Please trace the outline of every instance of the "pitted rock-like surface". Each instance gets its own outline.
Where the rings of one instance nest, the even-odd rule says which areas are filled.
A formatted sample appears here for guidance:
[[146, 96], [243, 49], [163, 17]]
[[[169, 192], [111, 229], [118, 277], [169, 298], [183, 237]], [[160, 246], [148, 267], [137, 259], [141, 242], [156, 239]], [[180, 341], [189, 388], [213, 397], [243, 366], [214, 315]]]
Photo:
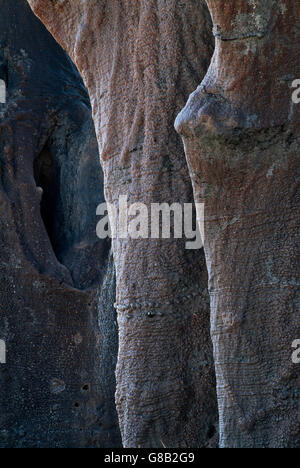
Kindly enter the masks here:
[[71, 61], [33, 14], [25, 0], [0, 0], [0, 77], [7, 85], [7, 103], [0, 106], [0, 339], [5, 339], [7, 347], [7, 365], [0, 365], [0, 448], [23, 447], [112, 447], [121, 445], [114, 402], [114, 370], [117, 352], [117, 333], [113, 306], [115, 294], [113, 265], [109, 258], [110, 245], [96, 238], [96, 206], [103, 201], [103, 177], [99, 165], [97, 144], [88, 97], [80, 77]]

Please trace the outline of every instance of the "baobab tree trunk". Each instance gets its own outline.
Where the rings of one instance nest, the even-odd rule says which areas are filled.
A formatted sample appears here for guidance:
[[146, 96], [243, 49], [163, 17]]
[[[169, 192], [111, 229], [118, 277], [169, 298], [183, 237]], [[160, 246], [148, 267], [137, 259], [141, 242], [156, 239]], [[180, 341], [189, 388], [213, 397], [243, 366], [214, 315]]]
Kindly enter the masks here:
[[[60, 43], [68, 52], [80, 70], [90, 93], [105, 179], [106, 201], [117, 204], [121, 195], [128, 197], [128, 204], [142, 202], [149, 207], [151, 203], [187, 203], [193, 201], [192, 190], [181, 142], [173, 127], [175, 116], [207, 69], [212, 51], [212, 41], [210, 19], [204, 2], [167, 0], [123, 0], [71, 1], [29, 0], [29, 4]], [[124, 447], [194, 447], [207, 445], [215, 432], [216, 420], [215, 382], [209, 328], [209, 311], [206, 288], [207, 280], [203, 252], [185, 250], [185, 240], [116, 239], [113, 246], [117, 278], [117, 305], [119, 313], [119, 353], [117, 371], [117, 405]]]
[[120, 447], [121, 441], [114, 401], [115, 385], [114, 374], [118, 345], [113, 304], [115, 289], [113, 265], [110, 261], [110, 243], [97, 238], [95, 230], [97, 205], [104, 201], [103, 175], [100, 168], [97, 142], [88, 96], [78, 72], [69, 58], [33, 13], [25, 0], [0, 0], [0, 78], [5, 85], [4, 98], [0, 105], [0, 338], [6, 345], [6, 364], [0, 364], [0, 448], [39, 448]]
[[300, 77], [299, 51], [300, 39], [300, 4], [289, 0], [245, 0], [207, 0], [213, 18], [216, 46], [211, 65], [203, 82], [191, 96], [186, 106], [177, 119], [176, 127], [183, 137], [196, 201], [205, 203], [205, 252], [209, 275], [214, 353], [217, 377], [217, 388], [220, 417], [220, 447], [299, 447], [300, 433], [300, 378], [299, 367], [292, 363], [292, 342], [300, 336], [299, 311], [299, 244], [296, 240], [299, 218], [299, 147], [300, 109], [292, 101], [292, 81]]

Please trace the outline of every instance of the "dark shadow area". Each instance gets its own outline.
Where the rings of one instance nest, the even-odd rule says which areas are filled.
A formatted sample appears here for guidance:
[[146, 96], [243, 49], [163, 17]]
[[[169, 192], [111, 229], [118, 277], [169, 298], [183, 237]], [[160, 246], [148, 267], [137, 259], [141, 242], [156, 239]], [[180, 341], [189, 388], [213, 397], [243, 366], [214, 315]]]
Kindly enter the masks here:
[[61, 249], [62, 249], [60, 236], [58, 234], [56, 226], [60, 224], [61, 219], [60, 198], [60, 171], [54, 161], [50, 150], [48, 146], [45, 147], [38, 157], [34, 160], [34, 176], [37, 186], [42, 189], [41, 208], [41, 215], [54, 251], [58, 259], [61, 260]]

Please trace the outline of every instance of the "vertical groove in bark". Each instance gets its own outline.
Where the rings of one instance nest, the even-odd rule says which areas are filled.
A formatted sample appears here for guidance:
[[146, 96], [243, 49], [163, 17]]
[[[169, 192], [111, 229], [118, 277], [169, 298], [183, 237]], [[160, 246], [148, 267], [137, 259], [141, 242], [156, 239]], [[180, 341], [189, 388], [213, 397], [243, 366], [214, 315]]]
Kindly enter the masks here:
[[[105, 178], [106, 200], [112, 203], [117, 202], [120, 195], [127, 195], [129, 204], [134, 202], [153, 203], [192, 202], [192, 191], [181, 142], [173, 128], [174, 118], [207, 69], [212, 51], [211, 25], [208, 12], [203, 2], [166, 0], [122, 1], [118, 0], [83, 2], [29, 0], [30, 5], [56, 38], [66, 48], [81, 72], [90, 93]], [[114, 242], [117, 282], [117, 303], [128, 308], [125, 314], [119, 314], [119, 330], [120, 340], [117, 373], [117, 403], [124, 446], [129, 447], [139, 446], [152, 447], [194, 447], [208, 445], [216, 423], [216, 407], [214, 373], [209, 330], [209, 310], [206, 287], [206, 270], [202, 251], [186, 251], [183, 241], [118, 240]], [[153, 302], [165, 316], [150, 318], [146, 313], [153, 312]], [[130, 320], [126, 316], [133, 302], [141, 306]], [[184, 298], [195, 292], [192, 299]]]
[[211, 299], [212, 331], [217, 377], [217, 387], [220, 417], [220, 447], [298, 447], [300, 438], [299, 414], [300, 380], [299, 370], [291, 361], [291, 343], [300, 335], [299, 320], [299, 245], [297, 241], [297, 222], [299, 218], [299, 140], [300, 108], [292, 102], [292, 81], [300, 76], [299, 56], [300, 34], [300, 5], [289, 0], [209, 1], [208, 5], [213, 16], [216, 47], [211, 65], [203, 82], [191, 96], [185, 108], [177, 118], [176, 127], [183, 137], [196, 201], [205, 203], [205, 251], [209, 274], [209, 286]]
[[[0, 103], [0, 306], [0, 339], [5, 340], [7, 348], [7, 363], [0, 366], [0, 448], [118, 447], [121, 443], [114, 401], [115, 384], [114, 373], [117, 350], [117, 334], [114, 324], [113, 297], [115, 293], [114, 283], [106, 280], [113, 272], [113, 265], [108, 264], [110, 245], [97, 239], [95, 231], [97, 205], [103, 201], [103, 175], [99, 166], [97, 142], [88, 97], [79, 74], [71, 61], [32, 12], [25, 0], [0, 0], [0, 78], [6, 82], [6, 103]], [[108, 322], [106, 334], [110, 334], [111, 359], [107, 360], [108, 339], [99, 328], [99, 315]], [[106, 294], [108, 298], [104, 307], [100, 299]], [[98, 306], [99, 288], [101, 293]]]

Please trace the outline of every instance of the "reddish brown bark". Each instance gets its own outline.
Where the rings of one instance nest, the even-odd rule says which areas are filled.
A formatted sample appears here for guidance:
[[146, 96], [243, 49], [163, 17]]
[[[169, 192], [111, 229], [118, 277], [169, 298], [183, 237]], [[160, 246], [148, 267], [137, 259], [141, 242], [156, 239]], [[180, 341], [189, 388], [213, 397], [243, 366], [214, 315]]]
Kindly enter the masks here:
[[[128, 203], [142, 202], [148, 205], [153, 202], [192, 202], [192, 191], [181, 142], [173, 128], [175, 116], [206, 71], [211, 51], [210, 20], [203, 2], [166, 0], [127, 0], [69, 1], [29, 0], [30, 5], [56, 38], [67, 50], [77, 65], [83, 76], [91, 97], [106, 185], [106, 199], [110, 202], [118, 201], [119, 195], [128, 195]], [[151, 447], [193, 447], [206, 445], [214, 433], [216, 420], [215, 384], [209, 330], [209, 311], [206, 292], [206, 271], [202, 252], [186, 251], [184, 241], [118, 240], [114, 244], [117, 279], [117, 302], [120, 306], [119, 323], [120, 346], [117, 373], [117, 403], [124, 445], [128, 447], [140, 446]]]
[[297, 240], [297, 223], [299, 219], [299, 147], [300, 107], [292, 103], [292, 81], [300, 76], [299, 54], [300, 32], [300, 4], [289, 0], [248, 0], [223, 1], [208, 0], [208, 4], [213, 18], [216, 41], [215, 53], [209, 70], [202, 84], [191, 96], [186, 106], [177, 119], [176, 126], [183, 137], [196, 201], [205, 203], [205, 252], [209, 275], [213, 337], [220, 418], [220, 439], [222, 447], [299, 447], [300, 431], [299, 394], [300, 380], [299, 368], [291, 362], [291, 343], [300, 335], [299, 320], [299, 244]]

